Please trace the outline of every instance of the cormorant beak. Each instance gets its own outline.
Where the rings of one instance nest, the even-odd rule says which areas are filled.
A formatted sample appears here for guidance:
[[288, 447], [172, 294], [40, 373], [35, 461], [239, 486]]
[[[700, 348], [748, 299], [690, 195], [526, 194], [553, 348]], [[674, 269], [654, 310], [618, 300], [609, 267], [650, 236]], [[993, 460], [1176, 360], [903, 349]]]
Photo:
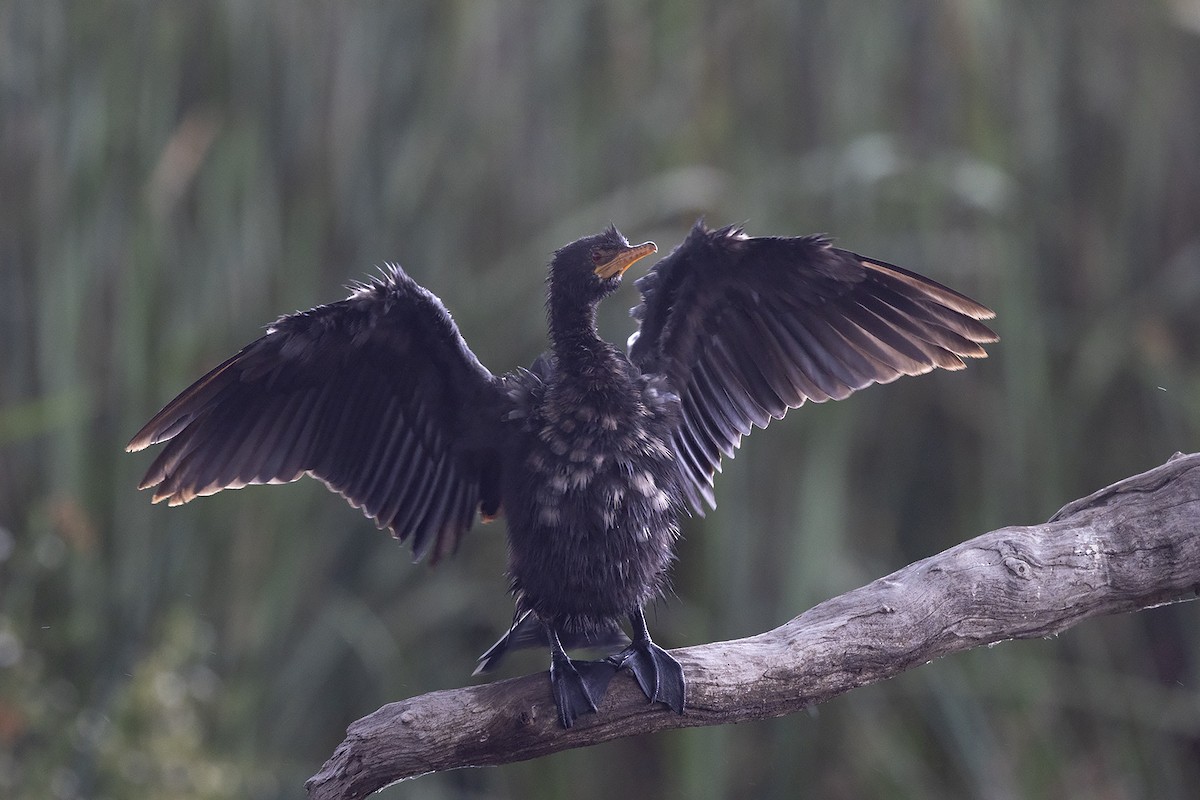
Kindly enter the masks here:
[[596, 267], [595, 274], [601, 278], [608, 279], [622, 274], [637, 261], [657, 251], [657, 246], [652, 242], [647, 242], [642, 244], [629, 246], [621, 250], [610, 260]]

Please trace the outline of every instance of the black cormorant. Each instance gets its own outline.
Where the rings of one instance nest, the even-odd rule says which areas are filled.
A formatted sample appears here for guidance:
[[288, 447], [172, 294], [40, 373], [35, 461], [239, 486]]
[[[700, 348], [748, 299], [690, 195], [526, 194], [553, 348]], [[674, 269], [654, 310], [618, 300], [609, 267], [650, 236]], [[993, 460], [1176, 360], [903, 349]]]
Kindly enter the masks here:
[[[632, 314], [640, 323], [625, 353], [597, 336], [596, 305], [616, 289], [626, 268], [658, 249], [651, 243], [632, 245], [613, 227], [560, 248], [550, 261], [547, 303], [551, 348], [530, 367], [496, 377], [475, 358], [440, 300], [393, 265], [344, 300], [280, 318], [259, 338], [193, 384], [150, 420], [127, 446], [132, 451], [169, 440], [140, 483], [173, 506], [227, 488], [315, 476], [423, 556], [435, 559], [454, 552], [477, 515], [508, 517], [509, 578], [517, 609], [511, 629], [480, 660], [478, 672], [490, 669], [512, 648], [543, 644], [552, 651], [550, 681], [562, 726], [596, 707], [617, 669], [628, 667], [647, 696], [683, 713], [686, 686], [680, 664], [650, 640], [642, 610], [662, 592], [673, 556], [680, 513], [713, 505], [712, 481], [721, 457], [732, 457], [743, 436], [805, 402], [844, 398], [857, 389], [938, 368], [958, 369], [997, 338], [980, 320], [993, 317], [991, 310], [927, 278], [895, 266], [833, 247], [824, 237], [748, 237], [738, 226], [712, 230], [698, 222], [683, 243], [636, 282], [643, 298]], [[570, 660], [565, 651], [582, 645], [623, 650], [598, 661]], [[620, 628], [623, 617], [631, 622], [631, 641]]]

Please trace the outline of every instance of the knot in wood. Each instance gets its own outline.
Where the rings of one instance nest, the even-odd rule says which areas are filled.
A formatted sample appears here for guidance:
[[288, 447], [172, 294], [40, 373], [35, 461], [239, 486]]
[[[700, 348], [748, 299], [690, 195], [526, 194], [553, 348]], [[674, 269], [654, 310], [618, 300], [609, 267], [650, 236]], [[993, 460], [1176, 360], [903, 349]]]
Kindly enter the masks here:
[[1007, 556], [1003, 559], [1003, 563], [1007, 570], [1013, 575], [1024, 580], [1030, 580], [1032, 577], [1032, 568], [1030, 564], [1023, 560], [1014, 556]]

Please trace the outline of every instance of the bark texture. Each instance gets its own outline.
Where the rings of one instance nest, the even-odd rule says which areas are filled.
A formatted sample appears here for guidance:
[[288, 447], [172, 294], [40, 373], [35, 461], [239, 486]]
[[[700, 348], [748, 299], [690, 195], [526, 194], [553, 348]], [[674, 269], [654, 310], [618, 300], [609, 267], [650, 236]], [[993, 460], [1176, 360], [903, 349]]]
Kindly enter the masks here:
[[1200, 590], [1200, 454], [1176, 455], [1165, 465], [1119, 482], [1065, 506], [1044, 525], [1008, 527], [989, 532], [818, 605], [776, 629], [752, 637], [672, 650], [685, 669], [689, 706], [682, 717], [646, 701], [629, 675], [618, 675], [598, 713], [580, 718], [571, 730], [559, 729], [546, 673], [459, 689], [435, 692], [387, 705], [349, 726], [346, 738], [319, 772], [305, 784], [311, 798], [323, 800], [362, 798], [394, 782], [431, 772], [512, 762], [622, 737], [671, 728], [723, 724], [783, 715], [823, 702], [859, 686], [880, 681], [941, 656], [1004, 640], [1050, 636], [1089, 617], [1131, 611], [1196, 597]]

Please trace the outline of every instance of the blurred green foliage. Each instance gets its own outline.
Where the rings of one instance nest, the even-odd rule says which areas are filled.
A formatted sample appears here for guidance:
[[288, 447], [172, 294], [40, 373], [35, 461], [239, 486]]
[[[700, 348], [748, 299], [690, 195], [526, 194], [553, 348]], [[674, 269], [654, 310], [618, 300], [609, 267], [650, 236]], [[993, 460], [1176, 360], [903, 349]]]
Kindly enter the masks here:
[[[834, 233], [845, 246], [922, 271], [994, 306], [1002, 342], [966, 372], [901, 381], [832, 405], [806, 408], [750, 439], [718, 483], [719, 511], [687, 525], [672, 596], [654, 612], [655, 636], [668, 647], [757, 633], [820, 601], [989, 528], [1042, 521], [1061, 504], [1197, 446], [1200, 425], [1200, 2], [777, 2], [71, 3], [7, 0], [0, 11], [0, 795], [12, 798], [294, 798], [354, 719], [393, 699], [467, 683], [475, 658], [508, 622], [501, 531], [477, 530], [460, 556], [432, 573], [315, 482], [226, 493], [176, 510], [154, 507], [133, 488], [150, 458], [120, 450], [149, 414], [279, 314], [333, 299], [375, 264], [396, 260], [445, 300], [483, 361], [498, 372], [530, 361], [543, 346], [542, 269], [554, 247], [615, 221], [630, 237], [672, 246], [700, 213], [716, 224], [747, 220], [752, 234]], [[386, 797], [1139, 798], [1193, 797], [1200, 782], [1200, 650], [1194, 606], [1088, 622], [1053, 641], [1012, 643], [944, 660], [790, 718], [613, 743], [523, 764], [425, 777], [385, 792]], [[629, 286], [604, 308], [604, 332], [624, 339], [635, 294]], [[528, 654], [513, 670], [544, 670], [544, 654]]]

